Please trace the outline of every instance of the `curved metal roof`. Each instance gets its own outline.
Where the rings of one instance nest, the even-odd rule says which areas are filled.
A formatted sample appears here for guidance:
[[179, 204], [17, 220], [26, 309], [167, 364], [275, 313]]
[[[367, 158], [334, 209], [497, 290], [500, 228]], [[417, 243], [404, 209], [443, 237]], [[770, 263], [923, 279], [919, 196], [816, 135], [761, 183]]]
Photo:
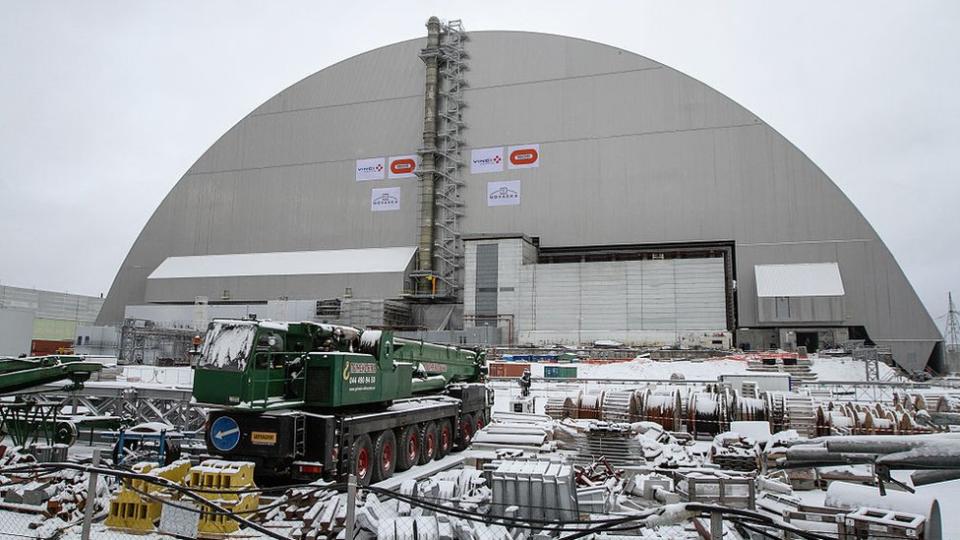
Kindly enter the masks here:
[[[891, 346], [903, 365], [918, 368], [925, 364], [941, 336], [893, 257], [861, 214], [829, 178], [797, 148], [751, 112], [706, 85], [653, 60], [617, 48], [563, 36], [501, 31], [470, 33], [468, 87], [464, 94], [467, 149], [539, 143], [540, 167], [483, 174], [464, 172], [466, 213], [462, 222], [463, 233], [521, 233], [540, 237], [541, 246], [564, 246], [725, 240], [735, 242], [739, 324], [745, 327], [757, 325], [754, 265], [837, 262], [843, 279], [848, 326], [864, 325], [874, 340]], [[99, 321], [105, 323], [122, 319], [123, 305], [144, 303], [146, 278], [166, 257], [225, 254], [408, 246], [417, 238], [417, 193], [415, 177], [356, 182], [356, 159], [414, 154], [421, 141], [424, 65], [418, 57], [424, 38], [389, 45], [337, 63], [281, 91], [234, 126], [195, 163], [157, 209], [131, 249], [112, 286]], [[521, 205], [487, 206], [488, 182], [521, 181]], [[371, 213], [371, 188], [398, 188], [399, 210]]]

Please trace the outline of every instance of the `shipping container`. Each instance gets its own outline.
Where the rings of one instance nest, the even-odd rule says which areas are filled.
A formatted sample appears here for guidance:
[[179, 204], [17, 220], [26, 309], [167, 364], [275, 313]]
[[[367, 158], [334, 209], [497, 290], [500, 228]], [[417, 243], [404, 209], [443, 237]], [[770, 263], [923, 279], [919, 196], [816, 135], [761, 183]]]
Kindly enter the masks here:
[[31, 341], [31, 356], [41, 356], [59, 354], [72, 354], [74, 344], [73, 340], [44, 340], [36, 339]]
[[549, 379], [573, 379], [577, 378], [577, 366], [546, 365], [544, 368], [544, 378]]
[[530, 369], [530, 364], [526, 363], [508, 362], [490, 362], [488, 366], [489, 368], [489, 377], [494, 378], [518, 378], [522, 376], [524, 372]]

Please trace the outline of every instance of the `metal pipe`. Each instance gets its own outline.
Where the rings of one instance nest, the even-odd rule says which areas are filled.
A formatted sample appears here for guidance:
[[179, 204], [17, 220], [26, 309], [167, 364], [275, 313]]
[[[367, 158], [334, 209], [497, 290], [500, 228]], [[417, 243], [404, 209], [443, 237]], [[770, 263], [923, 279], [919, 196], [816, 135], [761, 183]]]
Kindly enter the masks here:
[[97, 448], [93, 450], [91, 465], [94, 468], [88, 472], [88, 478], [87, 497], [84, 510], [84, 517], [81, 532], [81, 540], [89, 540], [95, 504], [97, 497], [98, 473], [95, 468], [99, 466], [101, 455], [101, 449]]
[[434, 391], [442, 389], [446, 386], [447, 382], [446, 378], [440, 375], [435, 375], [421, 379], [413, 379], [411, 386], [411, 392], [415, 394]]
[[911, 473], [911, 480], [914, 487], [924, 486], [925, 485], [953, 480], [960, 479], [960, 470], [918, 470]]
[[357, 479], [355, 475], [351, 473], [348, 477], [347, 496], [346, 500], [345, 537], [348, 540], [353, 540], [355, 537], [355, 519], [356, 505], [357, 483]]

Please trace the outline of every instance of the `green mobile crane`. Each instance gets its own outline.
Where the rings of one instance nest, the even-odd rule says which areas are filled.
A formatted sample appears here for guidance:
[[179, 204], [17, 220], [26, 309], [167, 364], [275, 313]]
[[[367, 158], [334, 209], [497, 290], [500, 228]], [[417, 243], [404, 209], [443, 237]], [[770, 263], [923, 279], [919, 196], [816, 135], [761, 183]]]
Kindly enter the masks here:
[[217, 407], [207, 418], [206, 441], [209, 452], [228, 458], [256, 462], [259, 476], [273, 475], [307, 479], [319, 477], [341, 479], [352, 472], [363, 485], [389, 478], [394, 472], [444, 457], [449, 452], [466, 447], [476, 431], [490, 419], [491, 392], [482, 381], [485, 374], [483, 353], [475, 350], [394, 337], [391, 332], [309, 322], [290, 323], [250, 320], [216, 320], [210, 324], [195, 367], [193, 395], [198, 402]]

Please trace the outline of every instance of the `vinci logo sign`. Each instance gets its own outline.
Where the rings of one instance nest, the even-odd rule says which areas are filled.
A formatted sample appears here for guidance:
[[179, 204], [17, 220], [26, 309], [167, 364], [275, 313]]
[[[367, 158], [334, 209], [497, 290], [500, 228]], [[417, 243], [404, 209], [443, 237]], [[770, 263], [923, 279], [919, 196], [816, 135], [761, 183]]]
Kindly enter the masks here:
[[504, 181], [502, 182], [488, 182], [487, 187], [487, 204], [491, 207], [497, 206], [520, 205], [521, 181]]
[[508, 147], [508, 161], [507, 165], [509, 169], [515, 169], [534, 168], [539, 167], [540, 148], [540, 144], [531, 144], [533, 145], [515, 146]]
[[401, 187], [392, 187], [388, 188], [372, 189], [371, 194], [371, 211], [391, 211], [400, 209], [400, 203]]
[[356, 181], [381, 180], [385, 178], [385, 162], [384, 158], [369, 158], [356, 160]]
[[471, 150], [471, 167], [470, 169], [472, 174], [497, 172], [504, 171], [503, 147], [475, 149]]
[[394, 156], [388, 159], [388, 177], [392, 179], [397, 178], [405, 178], [414, 177], [418, 166], [418, 156], [415, 155]]

